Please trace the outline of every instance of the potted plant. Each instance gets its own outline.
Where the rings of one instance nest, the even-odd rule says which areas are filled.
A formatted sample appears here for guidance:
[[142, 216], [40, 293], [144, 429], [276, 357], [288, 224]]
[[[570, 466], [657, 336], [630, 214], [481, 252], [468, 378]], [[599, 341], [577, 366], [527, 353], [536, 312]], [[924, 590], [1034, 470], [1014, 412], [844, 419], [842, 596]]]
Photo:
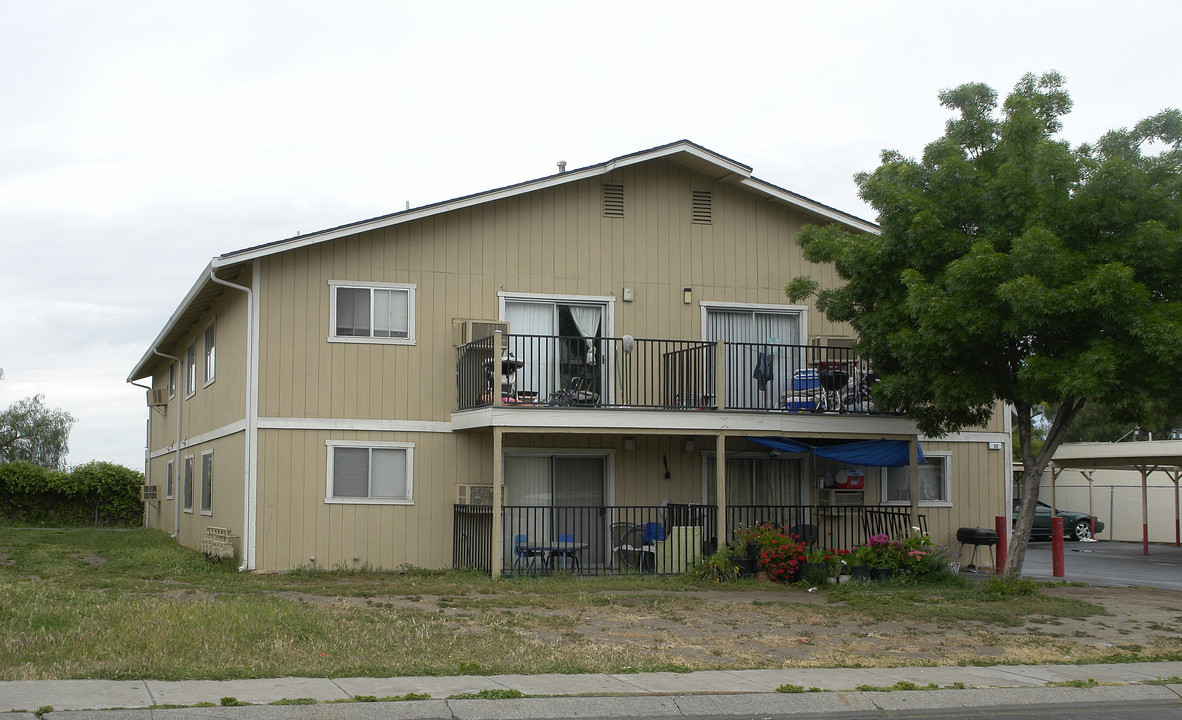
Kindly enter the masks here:
[[873, 579], [884, 580], [891, 577], [900, 564], [900, 556], [902, 548], [899, 543], [891, 541], [885, 533], [871, 536], [867, 541], [866, 546], [870, 550], [869, 557], [869, 562]]
[[851, 577], [855, 580], [870, 580], [871, 574], [869, 569], [875, 553], [872, 547], [865, 545], [859, 545], [852, 549], [848, 557], [848, 561]]
[[831, 570], [829, 562], [830, 558], [829, 551], [819, 547], [815, 547], [806, 551], [804, 555], [804, 572], [809, 573], [822, 574], [827, 577], [831, 575]]

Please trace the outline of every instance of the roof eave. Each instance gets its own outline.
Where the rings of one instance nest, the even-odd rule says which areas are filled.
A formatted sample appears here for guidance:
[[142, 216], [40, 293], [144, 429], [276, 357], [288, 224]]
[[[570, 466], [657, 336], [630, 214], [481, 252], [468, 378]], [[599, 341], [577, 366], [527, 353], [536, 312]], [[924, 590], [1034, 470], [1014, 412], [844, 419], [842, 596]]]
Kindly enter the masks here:
[[151, 375], [147, 370], [150, 363], [155, 361], [158, 357], [156, 353], [164, 339], [168, 336], [175, 327], [178, 321], [188, 307], [210, 281], [209, 276], [215, 264], [215, 260], [211, 260], [205, 267], [195, 282], [136, 365], [126, 381], [130, 383]]

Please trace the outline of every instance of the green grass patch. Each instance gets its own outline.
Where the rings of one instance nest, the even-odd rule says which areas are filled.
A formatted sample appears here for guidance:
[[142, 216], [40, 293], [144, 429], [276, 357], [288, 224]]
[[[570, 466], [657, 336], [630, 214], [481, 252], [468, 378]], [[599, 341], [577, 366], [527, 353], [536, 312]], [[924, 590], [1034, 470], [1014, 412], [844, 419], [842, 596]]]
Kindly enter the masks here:
[[[297, 676], [324, 677], [632, 672], [770, 667], [770, 661], [756, 656], [732, 657], [733, 642], [702, 646], [703, 660], [665, 651], [660, 641], [641, 648], [605, 639], [595, 626], [612, 627], [613, 618], [650, 617], [679, 629], [704, 617], [735, 630], [727, 638], [755, 637], [761, 626], [744, 625], [752, 614], [776, 626], [799, 626], [792, 636], [823, 638], [820, 628], [873, 627], [884, 621], [952, 627], [1011, 628], [1036, 620], [1051, 625], [1058, 618], [1087, 618], [1107, 614], [1098, 606], [1039, 593], [1037, 584], [996, 586], [953, 579], [941, 584], [855, 583], [823, 588], [827, 604], [794, 602], [790, 589], [747, 581], [720, 585], [682, 577], [627, 576], [595, 578], [553, 577], [494, 580], [480, 574], [407, 568], [392, 573], [361, 569], [299, 570], [282, 574], [240, 574], [232, 563], [211, 561], [156, 530], [18, 529], [0, 527], [0, 542], [7, 559], [0, 567], [0, 680], [95, 678], [181, 680]], [[1116, 646], [1100, 662], [1180, 658], [1130, 643]], [[852, 655], [833, 662], [856, 667], [862, 660]], [[768, 598], [767, 593], [783, 593], [784, 600]], [[708, 596], [685, 591], [709, 590]]]
[[1047, 686], [1054, 687], [1093, 688], [1102, 684], [1093, 679], [1089, 678], [1090, 679], [1081, 679], [1046, 683]]

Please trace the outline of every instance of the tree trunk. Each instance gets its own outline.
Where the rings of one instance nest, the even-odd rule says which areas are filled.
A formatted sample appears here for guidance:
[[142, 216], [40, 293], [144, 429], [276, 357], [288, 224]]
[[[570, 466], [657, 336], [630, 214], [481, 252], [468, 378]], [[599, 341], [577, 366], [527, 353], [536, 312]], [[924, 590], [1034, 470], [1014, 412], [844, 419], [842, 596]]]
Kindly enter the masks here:
[[1018, 427], [1020, 454], [1023, 460], [1023, 474], [1020, 482], [1018, 515], [1009, 541], [1005, 574], [1012, 577], [1020, 574], [1034, 521], [1042, 475], [1057, 448], [1061, 443], [1067, 426], [1083, 407], [1087, 399], [1066, 396], [1062, 402], [1038, 456], [1034, 455], [1031, 444], [1032, 428], [1031, 404], [1024, 402], [1015, 402], [1015, 410], [1018, 415]]

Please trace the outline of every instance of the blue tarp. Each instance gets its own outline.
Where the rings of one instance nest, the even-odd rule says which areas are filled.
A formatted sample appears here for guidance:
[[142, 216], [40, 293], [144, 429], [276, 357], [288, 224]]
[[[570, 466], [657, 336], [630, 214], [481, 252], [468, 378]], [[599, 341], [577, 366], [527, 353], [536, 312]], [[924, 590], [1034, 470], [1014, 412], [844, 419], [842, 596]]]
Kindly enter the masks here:
[[[748, 437], [750, 441], [773, 449], [791, 453], [809, 453], [840, 462], [855, 465], [890, 467], [906, 467], [909, 463], [909, 443], [904, 441], [878, 439], [877, 440], [855, 441], [813, 446], [799, 440], [790, 438]], [[921, 448], [917, 445], [918, 461], [922, 463], [926, 462]]]

